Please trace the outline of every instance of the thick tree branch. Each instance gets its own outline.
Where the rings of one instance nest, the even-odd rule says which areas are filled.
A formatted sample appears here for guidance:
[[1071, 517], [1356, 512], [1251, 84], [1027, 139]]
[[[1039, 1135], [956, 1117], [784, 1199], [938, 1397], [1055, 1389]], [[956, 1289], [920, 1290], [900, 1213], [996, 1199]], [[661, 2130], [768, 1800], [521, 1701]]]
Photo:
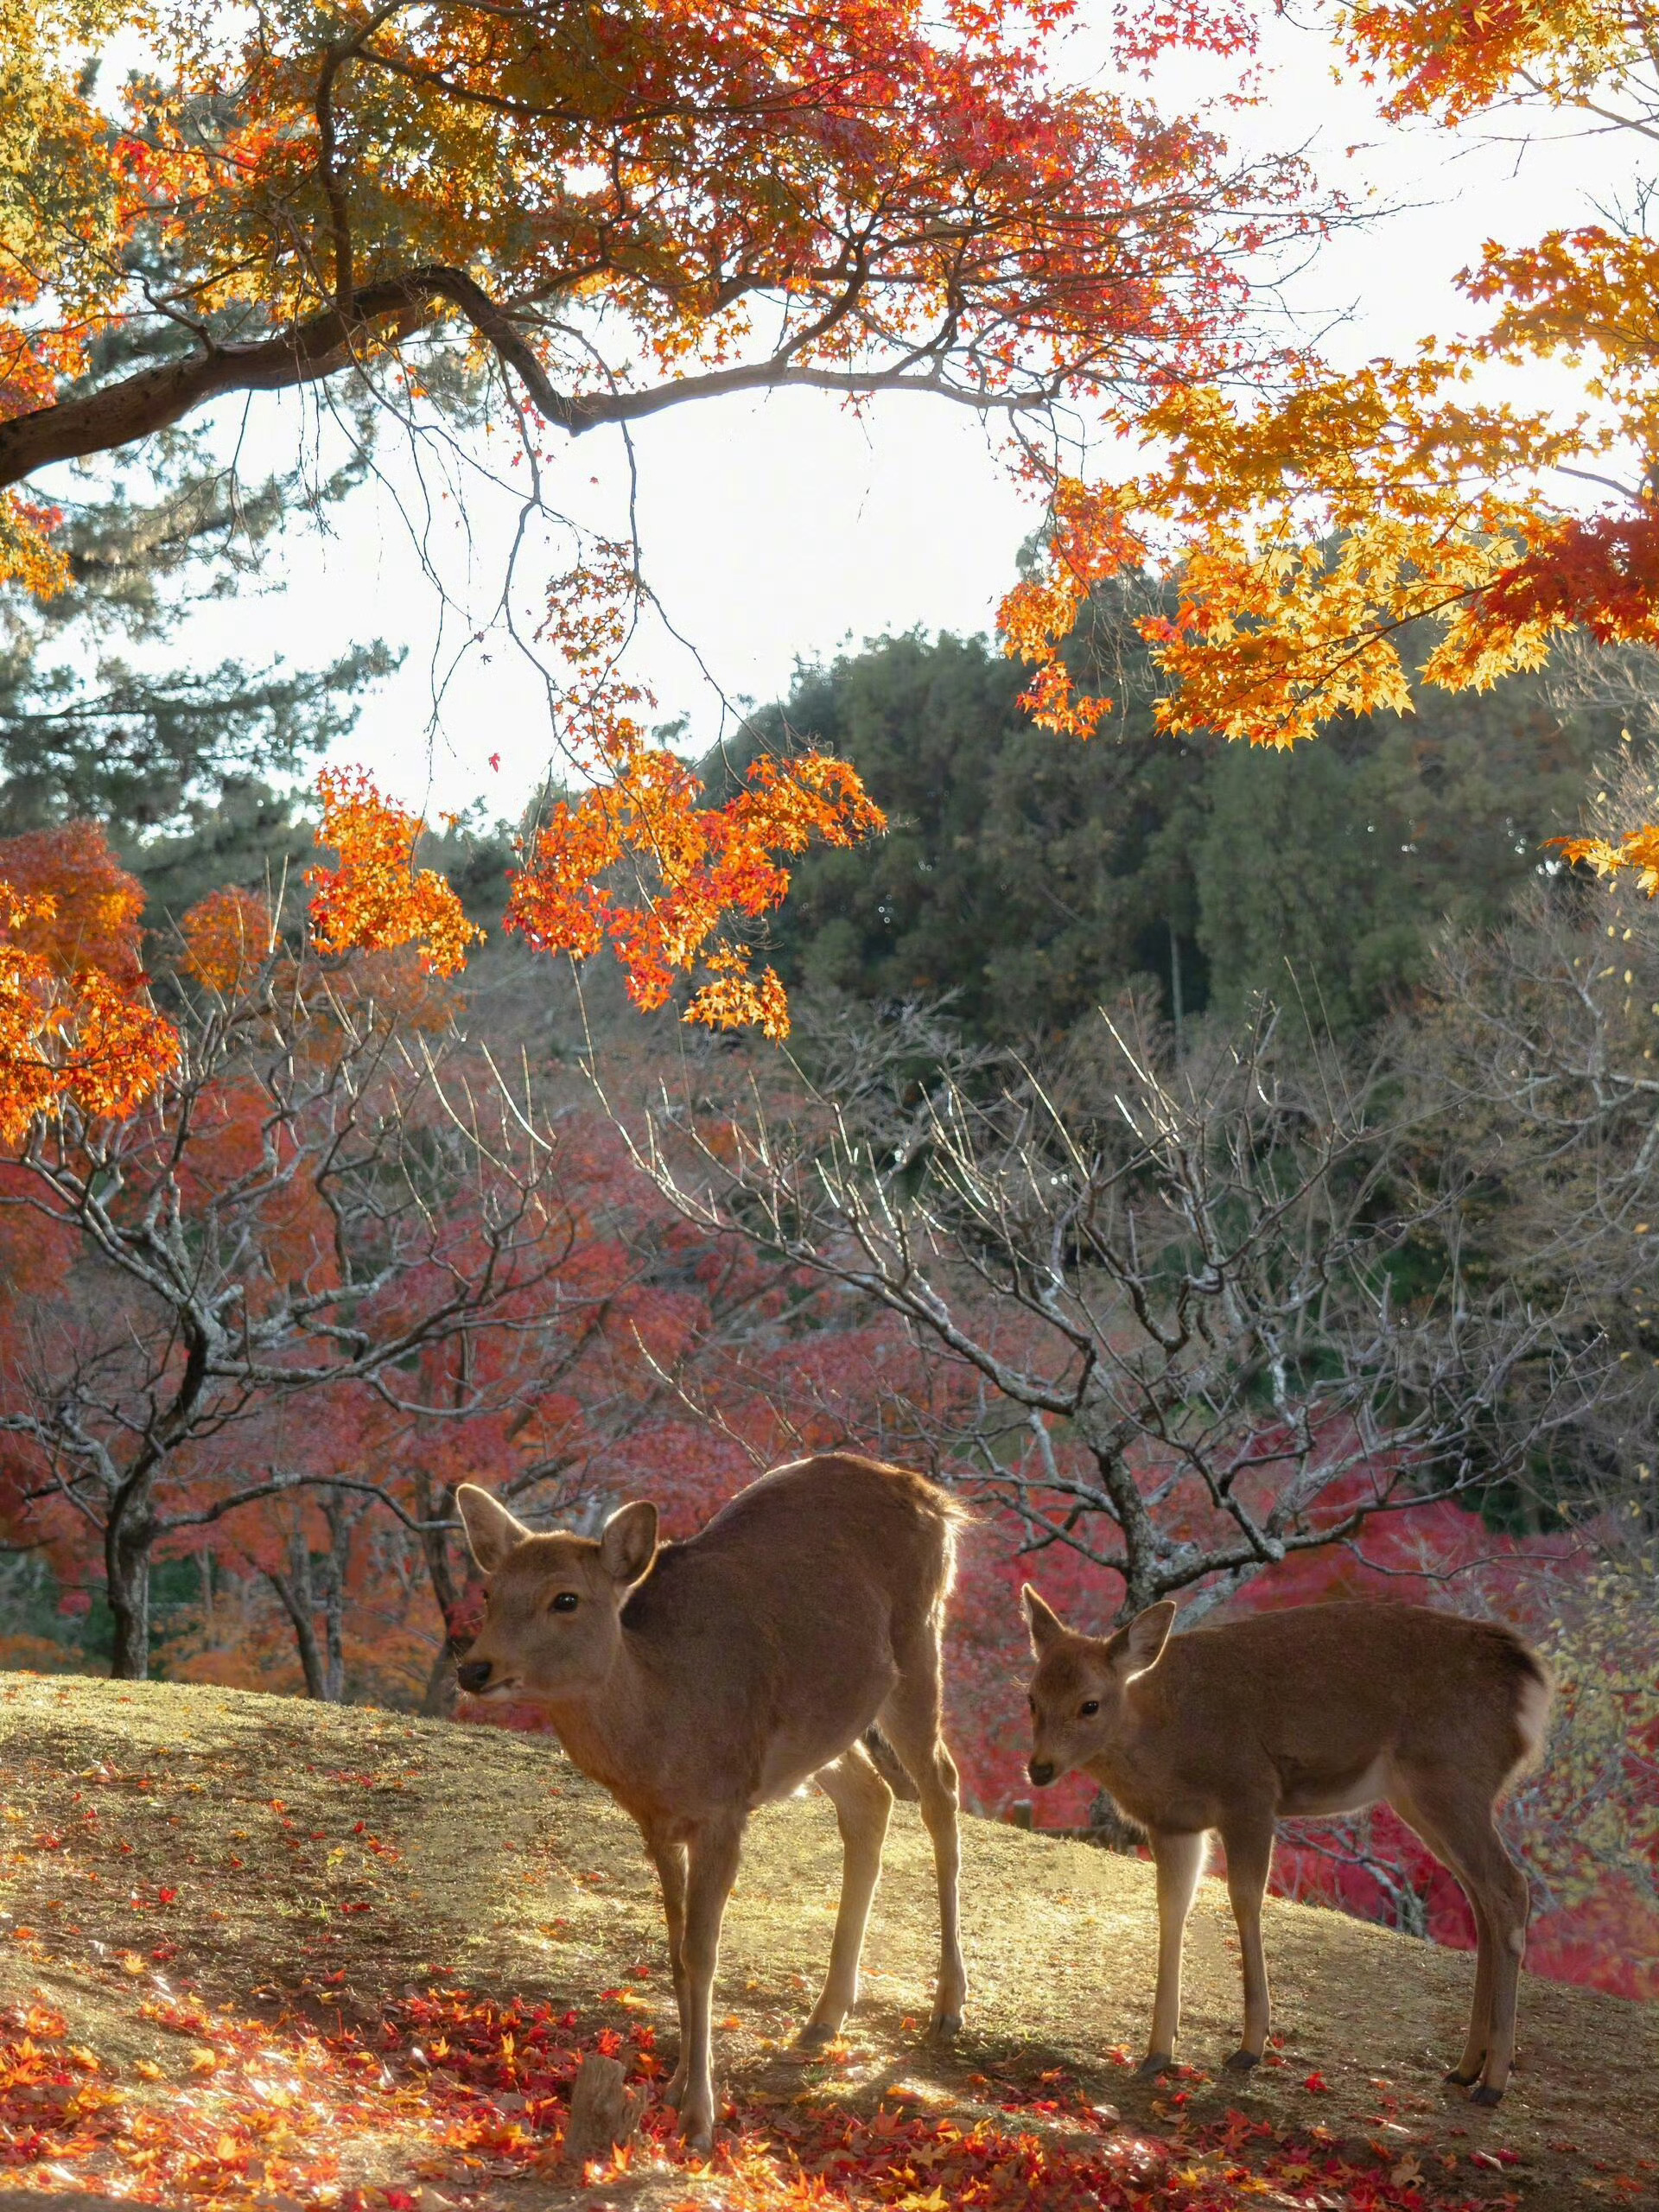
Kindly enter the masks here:
[[0, 423], [0, 489], [51, 466], [110, 451], [156, 434], [227, 393], [288, 391], [327, 378], [359, 363], [370, 351], [409, 338], [445, 305], [461, 315], [520, 380], [543, 419], [575, 436], [601, 425], [638, 421], [690, 401], [789, 386], [854, 397], [901, 391], [949, 399], [980, 413], [1030, 411], [1052, 403], [1054, 385], [1041, 379], [1014, 391], [953, 383], [937, 362], [923, 369], [906, 361], [860, 371], [801, 365], [785, 353], [635, 391], [569, 395], [556, 388], [515, 316], [463, 270], [430, 265], [349, 291], [349, 240], [338, 235], [337, 280], [344, 276], [350, 305], [336, 304], [262, 341], [210, 348]]

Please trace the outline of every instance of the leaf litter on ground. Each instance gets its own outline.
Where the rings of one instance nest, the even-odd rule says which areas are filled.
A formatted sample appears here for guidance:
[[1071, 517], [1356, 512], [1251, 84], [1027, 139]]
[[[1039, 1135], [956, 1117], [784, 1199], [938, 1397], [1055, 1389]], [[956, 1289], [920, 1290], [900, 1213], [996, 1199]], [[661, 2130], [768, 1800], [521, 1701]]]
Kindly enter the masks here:
[[[658, 2094], [675, 2032], [656, 1894], [632, 1827], [543, 1739], [213, 1689], [1, 1675], [0, 2190], [203, 2208], [319, 2206], [404, 2212], [584, 2202], [652, 2212], [792, 2212], [797, 2206], [1183, 2212], [1256, 2203], [1328, 2212], [1452, 2212], [1458, 2207], [1653, 2202], [1654, 2009], [1529, 1979], [1523, 1995], [1523, 2070], [1497, 2114], [1478, 2112], [1438, 2080], [1459, 2041], [1472, 1961], [1320, 1910], [1276, 1904], [1268, 1930], [1283, 2027], [1268, 2065], [1243, 2085], [1219, 2074], [1238, 1999], [1224, 1896], [1202, 1896], [1190, 1941], [1185, 2065], [1149, 2088], [1130, 2078], [1152, 1981], [1151, 1871], [1136, 1861], [969, 1821], [963, 1882], [975, 1994], [969, 2030], [953, 2052], [922, 2042], [935, 1933], [931, 1853], [907, 1808], [897, 1815], [868, 1948], [865, 2000], [835, 2046], [805, 2062], [789, 2047], [829, 1948], [840, 1854], [828, 1805], [795, 1802], [757, 1816], [729, 1917], [717, 2004], [724, 2121], [711, 2159], [687, 2156]], [[613, 2161], [573, 2174], [560, 2158], [574, 2074], [593, 2051], [616, 2058], [650, 2097], [641, 2133]]]

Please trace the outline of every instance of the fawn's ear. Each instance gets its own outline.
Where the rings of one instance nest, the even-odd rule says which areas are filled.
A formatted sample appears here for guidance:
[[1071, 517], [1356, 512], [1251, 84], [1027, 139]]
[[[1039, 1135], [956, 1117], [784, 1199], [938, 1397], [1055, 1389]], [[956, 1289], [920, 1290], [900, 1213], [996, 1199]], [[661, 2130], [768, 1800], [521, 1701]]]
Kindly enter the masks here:
[[1172, 1600], [1163, 1600], [1144, 1610], [1112, 1638], [1114, 1661], [1126, 1682], [1148, 1671], [1161, 1656], [1176, 1616], [1177, 1607]]
[[1039, 1660], [1057, 1640], [1066, 1633], [1064, 1624], [1032, 1586], [1028, 1584], [1022, 1586], [1021, 1599], [1033, 1653]]
[[463, 1484], [458, 1486], [455, 1497], [474, 1561], [485, 1574], [493, 1573], [512, 1550], [531, 1533], [511, 1512], [489, 1493], [475, 1484]]
[[607, 1520], [600, 1538], [600, 1562], [605, 1572], [619, 1583], [630, 1584], [639, 1581], [648, 1570], [655, 1556], [658, 1541], [658, 1512], [655, 1504], [648, 1501], [636, 1501], [622, 1506]]

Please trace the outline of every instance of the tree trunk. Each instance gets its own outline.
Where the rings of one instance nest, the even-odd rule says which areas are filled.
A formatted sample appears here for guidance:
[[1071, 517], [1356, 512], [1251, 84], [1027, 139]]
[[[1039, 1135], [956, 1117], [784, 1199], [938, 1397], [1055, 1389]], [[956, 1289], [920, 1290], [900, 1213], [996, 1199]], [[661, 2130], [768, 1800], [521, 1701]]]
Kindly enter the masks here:
[[1121, 1626], [1151, 1603], [1157, 1593], [1153, 1580], [1160, 1548], [1159, 1534], [1124, 1455], [1121, 1424], [1112, 1421], [1107, 1410], [1087, 1400], [1076, 1418], [1078, 1433], [1095, 1460], [1111, 1518], [1116, 1522], [1122, 1545], [1123, 1594], [1112, 1624]]
[[133, 1465], [111, 1497], [105, 1531], [106, 1592], [114, 1623], [111, 1678], [139, 1681], [148, 1678], [150, 1635], [150, 1555], [158, 1532], [154, 1507], [155, 1488], [169, 1448], [188, 1426], [200, 1399], [207, 1364], [207, 1338], [188, 1315], [181, 1317], [182, 1332], [188, 1348], [185, 1365], [173, 1403], [148, 1434]]
[[322, 1507], [330, 1531], [330, 1547], [322, 1598], [326, 1641], [323, 1697], [331, 1703], [344, 1703], [346, 1671], [343, 1650], [343, 1625], [348, 1583], [350, 1549], [356, 1516], [348, 1511], [345, 1493], [331, 1489], [322, 1492]]
[[447, 1519], [454, 1509], [454, 1488], [445, 1484], [435, 1499], [430, 1481], [423, 1468], [413, 1470], [413, 1481], [423, 1552], [435, 1598], [444, 1624], [443, 1641], [435, 1659], [420, 1709], [424, 1716], [449, 1718], [456, 1701], [455, 1662], [471, 1640], [455, 1626], [461, 1596], [452, 1569], [448, 1532], [430, 1524]]
[[149, 1516], [133, 1493], [115, 1502], [105, 1531], [105, 1544], [107, 1599], [115, 1625], [111, 1676], [118, 1681], [144, 1681], [148, 1676], [149, 1650], [150, 1552], [155, 1530]]
[[339, 1704], [345, 1702], [345, 1665], [343, 1649], [344, 1593], [341, 1583], [331, 1576], [324, 1595], [325, 1652], [323, 1698], [328, 1702]]
[[457, 1701], [458, 1689], [454, 1654], [447, 1637], [433, 1662], [419, 1709], [423, 1717], [452, 1718]]
[[319, 1701], [328, 1701], [323, 1656], [316, 1637], [310, 1553], [302, 1532], [296, 1530], [289, 1537], [289, 1573], [270, 1569], [264, 1571], [290, 1619], [303, 1672], [307, 1696]]

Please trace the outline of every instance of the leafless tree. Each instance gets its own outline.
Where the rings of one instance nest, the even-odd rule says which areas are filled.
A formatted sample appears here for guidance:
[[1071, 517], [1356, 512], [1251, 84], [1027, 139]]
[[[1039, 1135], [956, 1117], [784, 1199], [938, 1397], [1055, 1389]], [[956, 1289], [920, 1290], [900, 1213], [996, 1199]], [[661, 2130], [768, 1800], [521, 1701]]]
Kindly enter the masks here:
[[1659, 652], [1642, 645], [1600, 645], [1580, 632], [1554, 643], [1543, 682], [1547, 698], [1556, 714], [1564, 718], [1586, 711], [1618, 716], [1631, 741], [1659, 737]]
[[[1291, 1825], [1287, 1839], [1296, 1851], [1322, 1863], [1338, 1879], [1343, 1872], [1359, 1874], [1376, 1885], [1387, 1923], [1402, 1934], [1426, 1940], [1429, 1931], [1429, 1897], [1417, 1884], [1405, 1861], [1376, 1844], [1375, 1807], [1339, 1821], [1299, 1820]], [[1294, 1876], [1282, 1893], [1294, 1897], [1312, 1896], [1316, 1902], [1325, 1902], [1330, 1893], [1325, 1885], [1302, 1882]]]
[[1456, 1189], [1414, 1187], [1403, 1166], [1423, 1131], [1386, 1061], [1359, 1068], [1287, 1033], [1268, 1009], [1176, 1064], [1165, 1039], [1129, 1011], [1052, 1070], [953, 1050], [940, 1024], [918, 1008], [862, 1032], [850, 1016], [817, 1040], [817, 1080], [768, 1093], [757, 1084], [741, 1117], [689, 1086], [620, 1120], [656, 1185], [692, 1221], [741, 1235], [897, 1315], [920, 1350], [954, 1373], [956, 1413], [918, 1440], [1022, 1522], [1027, 1551], [1064, 1543], [1122, 1580], [1122, 1615], [1170, 1593], [1195, 1592], [1191, 1613], [1288, 1554], [1353, 1537], [1370, 1517], [1473, 1491], [1580, 1412], [1595, 1389], [1597, 1345], [1568, 1346], [1550, 1306], [1468, 1281], [1460, 1262]]
[[[1466, 1266], [1473, 1281], [1504, 1284], [1555, 1315], [1568, 1343], [1605, 1345], [1611, 1386], [1526, 1469], [1529, 1502], [1542, 1511], [1653, 1511], [1654, 1427], [1659, 1410], [1659, 1313], [1654, 1272], [1659, 1255], [1659, 906], [1627, 878], [1604, 885], [1564, 868], [1529, 891], [1498, 931], [1448, 936], [1440, 946], [1427, 999], [1413, 1020], [1400, 1056], [1437, 1108], [1436, 1173], [1460, 1179]], [[1654, 750], [1631, 740], [1602, 768], [1589, 812], [1592, 828], [1613, 842], [1637, 823], [1659, 818], [1659, 767]], [[1585, 681], [1633, 682], [1643, 671], [1599, 656], [1585, 663]]]
[[289, 1465], [270, 1462], [251, 1429], [273, 1404], [309, 1394], [334, 1408], [353, 1386], [384, 1405], [441, 1422], [464, 1420], [526, 1384], [522, 1367], [481, 1376], [460, 1357], [440, 1390], [430, 1389], [433, 1350], [505, 1338], [538, 1346], [587, 1301], [560, 1281], [575, 1228], [560, 1192], [556, 1138], [525, 1139], [522, 1120], [503, 1111], [494, 1082], [470, 1079], [455, 1010], [410, 971], [372, 956], [334, 965], [293, 961], [278, 944], [254, 975], [225, 996], [175, 977], [183, 1049], [179, 1065], [142, 1109], [121, 1122], [65, 1115], [35, 1123], [10, 1159], [0, 1203], [34, 1218], [71, 1261], [57, 1293], [22, 1301], [0, 1361], [0, 1428], [27, 1443], [25, 1503], [71, 1514], [98, 1532], [115, 1624], [114, 1673], [141, 1679], [149, 1666], [150, 1562], [156, 1544], [308, 1483], [322, 1482], [338, 1505], [353, 1491], [378, 1497], [404, 1515], [378, 1476], [317, 1453]]

